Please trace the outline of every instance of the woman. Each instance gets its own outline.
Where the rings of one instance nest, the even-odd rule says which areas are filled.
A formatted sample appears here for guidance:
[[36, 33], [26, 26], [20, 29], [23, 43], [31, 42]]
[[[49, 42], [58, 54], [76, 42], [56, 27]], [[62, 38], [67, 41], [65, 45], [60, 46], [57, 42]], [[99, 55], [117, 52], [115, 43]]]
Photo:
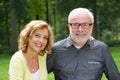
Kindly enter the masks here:
[[18, 48], [19, 50], [12, 56], [9, 67], [9, 80], [47, 80], [47, 76], [46, 61], [46, 57], [48, 53], [50, 53], [53, 42], [53, 36], [51, 27], [44, 21], [40, 20], [34, 20], [27, 24], [25, 28], [21, 31], [19, 38]]

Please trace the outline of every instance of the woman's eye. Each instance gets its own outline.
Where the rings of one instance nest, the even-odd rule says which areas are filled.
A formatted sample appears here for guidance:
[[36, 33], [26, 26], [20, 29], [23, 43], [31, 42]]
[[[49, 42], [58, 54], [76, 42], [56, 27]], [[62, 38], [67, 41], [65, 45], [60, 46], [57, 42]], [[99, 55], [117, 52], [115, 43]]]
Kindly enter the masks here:
[[35, 35], [36, 38], [39, 38], [41, 36], [39, 35]]
[[48, 40], [48, 37], [44, 37], [45, 40]]

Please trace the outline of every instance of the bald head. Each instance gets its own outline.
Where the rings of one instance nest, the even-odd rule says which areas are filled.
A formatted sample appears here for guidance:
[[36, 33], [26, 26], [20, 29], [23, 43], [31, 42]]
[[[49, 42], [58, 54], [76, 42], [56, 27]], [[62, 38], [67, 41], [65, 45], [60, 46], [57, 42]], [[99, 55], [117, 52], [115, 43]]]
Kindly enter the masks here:
[[[93, 24], [94, 22], [94, 18], [92, 12], [91, 12], [86, 8], [76, 8], [72, 10], [69, 14], [68, 19], [68, 23], [72, 22], [71, 21], [71, 17], [72, 19], [74, 17], [75, 19], [75, 17], [78, 18], [81, 16], [84, 16], [90, 18], [90, 20]], [[80, 20], [81, 20], [81, 19], [80, 18]]]

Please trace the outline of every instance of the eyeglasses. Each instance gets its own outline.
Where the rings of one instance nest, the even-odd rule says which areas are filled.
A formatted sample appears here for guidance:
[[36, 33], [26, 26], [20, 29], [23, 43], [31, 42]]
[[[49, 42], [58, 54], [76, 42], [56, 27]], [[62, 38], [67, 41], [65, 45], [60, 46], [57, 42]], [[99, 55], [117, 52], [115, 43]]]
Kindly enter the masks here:
[[82, 27], [80, 28], [87, 29], [94, 23], [80, 23], [82, 24], [78, 23], [69, 23], [73, 29], [79, 29], [80, 25]]

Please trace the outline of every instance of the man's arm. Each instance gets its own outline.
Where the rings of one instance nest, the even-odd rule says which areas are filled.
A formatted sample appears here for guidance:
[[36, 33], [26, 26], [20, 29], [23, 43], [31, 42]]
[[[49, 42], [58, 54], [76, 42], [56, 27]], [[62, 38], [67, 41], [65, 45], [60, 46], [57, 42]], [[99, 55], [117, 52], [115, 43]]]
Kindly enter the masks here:
[[54, 57], [52, 53], [50, 54], [48, 54], [47, 57], [47, 67], [48, 73], [52, 72], [53, 70], [53, 64], [54, 60], [53, 62], [54, 58]]
[[120, 80], [120, 74], [118, 70], [117, 65], [116, 65], [114, 60], [107, 46], [106, 46], [103, 51], [104, 62], [105, 66], [105, 74], [108, 79], [109, 80]]

